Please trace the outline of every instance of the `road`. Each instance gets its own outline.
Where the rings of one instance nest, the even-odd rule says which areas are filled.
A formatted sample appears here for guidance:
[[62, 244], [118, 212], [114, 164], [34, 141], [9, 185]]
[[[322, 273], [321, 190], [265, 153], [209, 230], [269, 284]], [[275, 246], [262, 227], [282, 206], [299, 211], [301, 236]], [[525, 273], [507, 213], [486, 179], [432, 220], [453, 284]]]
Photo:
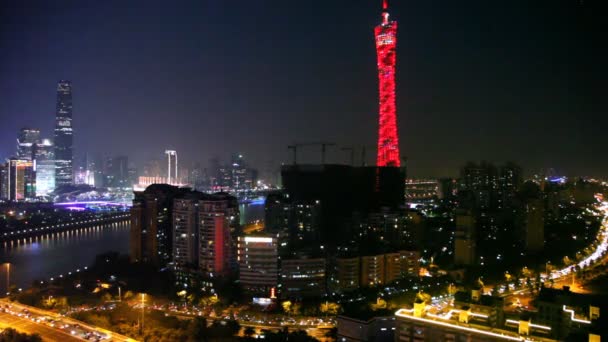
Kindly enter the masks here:
[[65, 317], [53, 312], [33, 307], [28, 306], [15, 302], [11, 302], [4, 298], [0, 300], [0, 327], [4, 328], [11, 327], [23, 332], [30, 333], [38, 333], [46, 341], [64, 341], [68, 342], [77, 341], [86, 341], [85, 336], [90, 338], [90, 340], [96, 340], [123, 342], [136, 342], [134, 339], [109, 331], [100, 327], [92, 326], [80, 321]]
[[16, 316], [4, 312], [0, 312], [0, 329], [13, 328], [22, 333], [35, 334], [39, 334], [44, 341], [82, 342], [84, 340], [75, 336], [63, 330], [53, 328], [49, 326], [31, 321], [29, 318]]

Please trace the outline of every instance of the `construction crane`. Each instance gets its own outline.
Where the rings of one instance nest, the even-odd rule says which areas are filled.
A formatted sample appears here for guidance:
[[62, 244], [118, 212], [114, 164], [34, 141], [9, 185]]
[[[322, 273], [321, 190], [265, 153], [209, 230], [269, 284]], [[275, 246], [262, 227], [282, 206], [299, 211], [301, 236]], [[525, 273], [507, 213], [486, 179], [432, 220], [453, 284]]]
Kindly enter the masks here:
[[321, 146], [321, 164], [325, 164], [326, 155], [327, 147], [335, 146], [336, 144], [335, 143], [327, 142], [308, 142], [306, 143], [295, 143], [286, 147], [290, 150], [293, 150], [293, 165], [297, 165], [297, 154], [298, 148], [308, 146]]

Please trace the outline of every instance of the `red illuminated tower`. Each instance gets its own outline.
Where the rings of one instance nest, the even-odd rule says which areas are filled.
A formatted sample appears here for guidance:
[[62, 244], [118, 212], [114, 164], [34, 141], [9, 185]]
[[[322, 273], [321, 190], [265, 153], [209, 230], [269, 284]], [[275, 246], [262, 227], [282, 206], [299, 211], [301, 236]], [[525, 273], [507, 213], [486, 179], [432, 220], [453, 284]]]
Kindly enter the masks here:
[[379, 128], [378, 143], [377, 166], [382, 167], [388, 166], [393, 167], [400, 167], [400, 157], [396, 118], [395, 91], [396, 40], [397, 22], [393, 21], [389, 21], [389, 14], [387, 10], [387, 0], [383, 0], [383, 4], [382, 23], [375, 27], [375, 35], [379, 84]]

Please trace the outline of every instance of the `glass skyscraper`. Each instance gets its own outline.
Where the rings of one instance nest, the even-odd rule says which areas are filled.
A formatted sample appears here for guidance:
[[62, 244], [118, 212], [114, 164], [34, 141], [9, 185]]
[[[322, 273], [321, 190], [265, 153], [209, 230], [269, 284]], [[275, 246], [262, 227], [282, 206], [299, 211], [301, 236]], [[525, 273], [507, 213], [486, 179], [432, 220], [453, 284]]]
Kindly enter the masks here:
[[40, 132], [38, 129], [22, 128], [19, 133], [17, 141], [17, 157], [22, 160], [26, 160], [31, 161], [34, 157], [36, 144], [40, 141]]
[[40, 143], [36, 144], [36, 153], [35, 157], [36, 165], [36, 196], [46, 196], [55, 190], [55, 165], [53, 149], [53, 143], [48, 139], [43, 139]]
[[70, 81], [62, 80], [58, 82], [57, 89], [56, 122], [54, 138], [55, 152], [55, 185], [58, 187], [64, 185], [68, 185], [73, 183], [73, 139], [72, 116], [72, 86]]

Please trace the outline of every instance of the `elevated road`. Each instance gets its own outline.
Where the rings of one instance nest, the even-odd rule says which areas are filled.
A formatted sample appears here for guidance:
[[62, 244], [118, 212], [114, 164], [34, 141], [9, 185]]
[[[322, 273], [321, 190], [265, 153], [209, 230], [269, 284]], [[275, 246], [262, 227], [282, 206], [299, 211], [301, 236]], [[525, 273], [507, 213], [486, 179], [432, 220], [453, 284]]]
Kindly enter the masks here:
[[80, 341], [86, 341], [88, 336], [91, 339], [95, 338], [105, 341], [128, 342], [137, 342], [136, 340], [113, 332], [100, 327], [90, 325], [80, 321], [63, 316], [54, 312], [33, 307], [10, 301], [5, 298], [0, 299], [0, 327], [5, 328], [12, 327], [19, 331], [29, 333], [38, 333], [46, 341], [61, 341], [65, 342]]

